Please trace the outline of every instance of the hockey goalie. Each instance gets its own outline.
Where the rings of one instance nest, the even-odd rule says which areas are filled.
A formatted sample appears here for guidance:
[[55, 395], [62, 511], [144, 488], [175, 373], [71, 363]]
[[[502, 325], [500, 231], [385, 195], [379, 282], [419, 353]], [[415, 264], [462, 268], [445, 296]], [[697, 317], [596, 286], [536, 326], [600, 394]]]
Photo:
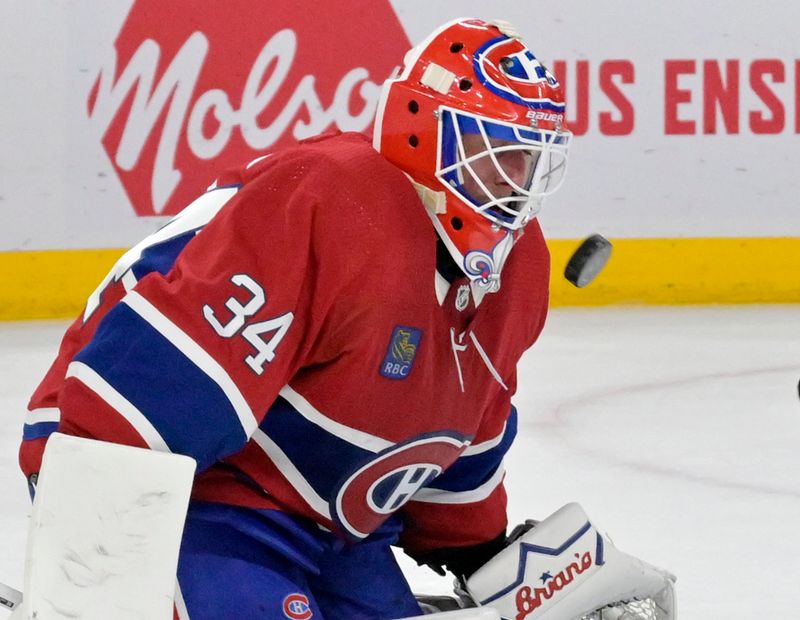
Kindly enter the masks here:
[[[402, 71], [383, 86], [372, 141], [357, 133], [336, 133], [315, 137], [222, 174], [211, 188], [165, 226], [127, 252], [98, 287], [64, 337], [57, 359], [32, 397], [19, 458], [35, 499], [22, 618], [147, 618], [238, 619], [343, 620], [409, 618], [427, 611], [474, 619], [674, 618], [673, 577], [617, 550], [577, 505], [568, 505], [548, 518], [507, 536], [503, 459], [516, 434], [516, 363], [543, 329], [548, 304], [549, 256], [536, 215], [546, 197], [562, 186], [571, 139], [559, 83], [507, 23], [464, 18], [444, 25], [406, 55]], [[395, 561], [392, 545], [422, 563], [451, 571], [458, 579], [457, 609], [443, 610], [444, 601], [417, 600]], [[155, 464], [137, 465], [142, 453], [163, 458]], [[110, 487], [131, 491], [112, 502]], [[129, 464], [117, 474], [114, 462]]]

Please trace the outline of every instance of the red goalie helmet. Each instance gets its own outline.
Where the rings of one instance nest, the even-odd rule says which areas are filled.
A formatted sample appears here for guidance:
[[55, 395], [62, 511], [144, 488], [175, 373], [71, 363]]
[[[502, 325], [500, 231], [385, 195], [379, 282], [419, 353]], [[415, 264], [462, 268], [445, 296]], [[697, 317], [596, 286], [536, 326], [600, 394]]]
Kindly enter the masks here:
[[440, 27], [427, 40], [407, 53], [401, 75], [384, 83], [375, 124], [374, 147], [413, 179], [427, 206], [436, 229], [458, 265], [470, 279], [491, 292], [500, 289], [500, 271], [517, 236], [540, 209], [543, 197], [556, 191], [563, 181], [571, 135], [564, 122], [564, 96], [558, 81], [536, 58], [508, 23], [463, 18]]

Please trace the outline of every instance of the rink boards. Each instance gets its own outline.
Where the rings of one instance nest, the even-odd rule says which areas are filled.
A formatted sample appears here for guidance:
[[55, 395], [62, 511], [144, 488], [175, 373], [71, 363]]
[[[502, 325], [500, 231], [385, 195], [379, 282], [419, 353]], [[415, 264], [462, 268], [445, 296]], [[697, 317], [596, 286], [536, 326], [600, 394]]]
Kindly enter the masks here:
[[[586, 288], [578, 289], [563, 279], [563, 269], [580, 240], [552, 240], [548, 242], [552, 256], [551, 299], [553, 306], [593, 306], [619, 304], [791, 303], [800, 301], [797, 276], [800, 271], [800, 238], [611, 239], [614, 247], [609, 264], [596, 280]], [[80, 312], [87, 298], [122, 253], [122, 249], [66, 250], [0, 253], [0, 320], [14, 320], [73, 317]]]

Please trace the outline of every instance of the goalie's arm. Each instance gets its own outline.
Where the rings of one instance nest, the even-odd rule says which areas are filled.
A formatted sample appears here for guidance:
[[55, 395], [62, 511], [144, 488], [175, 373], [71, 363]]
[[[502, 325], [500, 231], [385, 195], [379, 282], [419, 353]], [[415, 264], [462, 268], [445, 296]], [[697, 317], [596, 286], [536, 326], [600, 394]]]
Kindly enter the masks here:
[[486, 420], [475, 441], [454, 464], [432, 482], [430, 486], [420, 491], [404, 509], [405, 525], [400, 542], [407, 554], [422, 564], [428, 564], [440, 573], [444, 567], [460, 576], [470, 574], [503, 547], [507, 522], [506, 509], [507, 499], [503, 479], [505, 473], [503, 459], [516, 434], [517, 414], [505, 396], [504, 410], [509, 413]]
[[[241, 449], [255, 431], [275, 397], [302, 364], [310, 342], [314, 342], [322, 321], [317, 294], [336, 295], [336, 286], [323, 287], [308, 268], [315, 232], [315, 202], [304, 189], [311, 181], [299, 180], [297, 187], [285, 187], [271, 177], [283, 175], [279, 169], [264, 174], [240, 189], [208, 224], [186, 244], [167, 273], [149, 272], [105, 315], [91, 341], [71, 359], [58, 401], [63, 433], [188, 455], [196, 460], [200, 471]], [[271, 199], [292, 209], [292, 227], [284, 226], [280, 210], [264, 212], [263, 193], [274, 186]], [[336, 255], [328, 261], [337, 268], [341, 262]]]

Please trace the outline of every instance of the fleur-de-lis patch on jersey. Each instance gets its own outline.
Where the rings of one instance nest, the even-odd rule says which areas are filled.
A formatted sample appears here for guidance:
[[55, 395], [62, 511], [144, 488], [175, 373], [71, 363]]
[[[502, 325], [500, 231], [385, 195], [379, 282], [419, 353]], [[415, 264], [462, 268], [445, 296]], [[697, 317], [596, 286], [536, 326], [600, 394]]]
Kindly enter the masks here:
[[410, 373], [420, 344], [422, 333], [419, 329], [403, 326], [396, 326], [393, 331], [387, 351], [380, 368], [380, 374], [389, 379], [405, 379]]

